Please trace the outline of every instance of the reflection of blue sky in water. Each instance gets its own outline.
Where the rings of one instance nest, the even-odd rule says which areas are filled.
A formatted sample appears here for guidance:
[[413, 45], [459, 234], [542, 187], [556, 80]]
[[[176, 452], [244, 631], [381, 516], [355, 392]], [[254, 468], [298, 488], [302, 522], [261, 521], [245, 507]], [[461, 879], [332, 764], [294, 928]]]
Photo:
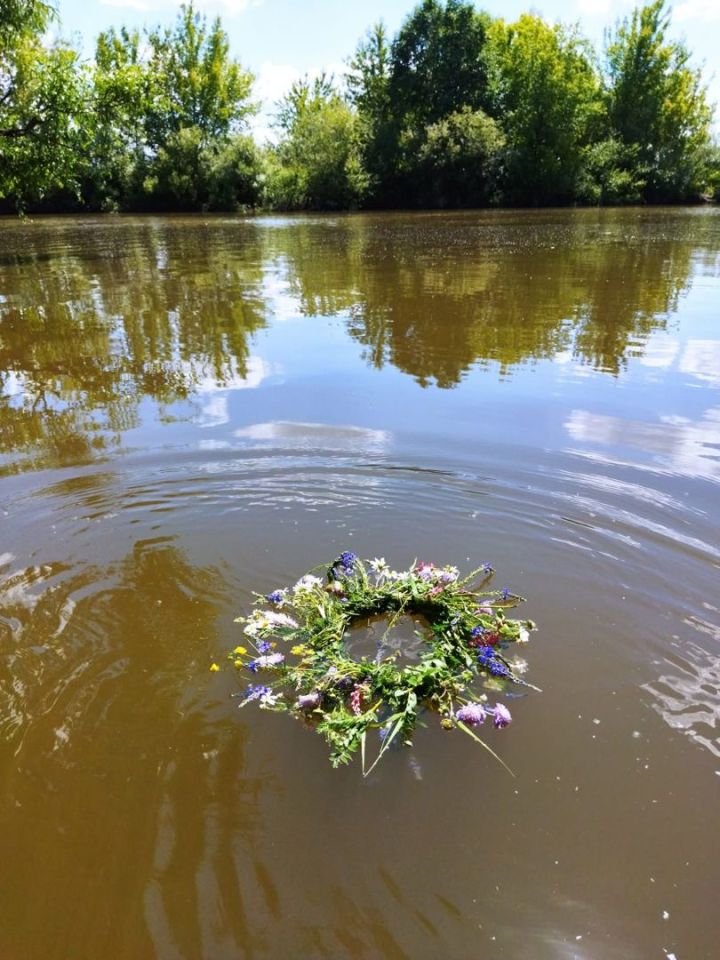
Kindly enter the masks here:
[[[720, 406], [714, 405], [704, 409], [695, 417], [665, 412], [659, 413], [655, 420], [623, 417], [576, 408], [571, 411], [565, 422], [565, 430], [575, 442], [613, 449], [612, 455], [605, 449], [600, 455], [579, 450], [584, 456], [617, 464], [630, 464], [619, 451], [630, 449], [649, 455], [649, 462], [631, 464], [636, 467], [690, 477], [716, 479], [720, 478]], [[682, 391], [685, 398], [699, 391], [720, 387], [720, 339], [690, 338], [686, 341], [659, 331], [650, 337], [637, 360], [639, 364], [662, 376], [668, 390], [662, 401], [671, 400], [670, 389]], [[685, 411], [690, 406], [677, 399]]]
[[[711, 479], [720, 479], [720, 408], [708, 408], [700, 420], [694, 421], [684, 418], [661, 418], [655, 423], [591, 413], [585, 410], [573, 410], [566, 422], [565, 426], [572, 439], [579, 442], [615, 448], [629, 448], [651, 455], [651, 469], [681, 475]], [[618, 464], [628, 462], [619, 456], [595, 458]]]

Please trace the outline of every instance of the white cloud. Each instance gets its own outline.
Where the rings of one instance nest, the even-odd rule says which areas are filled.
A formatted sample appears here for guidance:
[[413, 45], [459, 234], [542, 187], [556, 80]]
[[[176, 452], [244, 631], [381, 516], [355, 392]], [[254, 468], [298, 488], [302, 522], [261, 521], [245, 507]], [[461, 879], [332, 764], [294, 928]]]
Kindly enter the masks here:
[[643, 353], [639, 361], [642, 366], [661, 368], [667, 368], [671, 367], [677, 355], [679, 348], [678, 341], [670, 337], [665, 333], [657, 333], [650, 336], [644, 347]]
[[697, 420], [667, 417], [655, 422], [639, 421], [592, 413], [584, 410], [574, 410], [564, 425], [573, 440], [599, 447], [629, 448], [650, 455], [654, 467], [680, 475], [720, 479], [720, 461], [716, 452], [720, 444], [720, 408], [710, 408]]
[[253, 424], [234, 431], [234, 435], [239, 438], [257, 441], [271, 441], [308, 449], [328, 448], [337, 451], [372, 454], [380, 454], [391, 442], [392, 434], [387, 431], [368, 428], [352, 425], [339, 425], [309, 422], [283, 421], [272, 421]]
[[688, 341], [680, 361], [680, 369], [683, 373], [687, 373], [715, 387], [720, 386], [720, 340], [705, 340], [693, 339]]
[[689, 21], [693, 20], [708, 21], [716, 20], [720, 19], [720, 3], [716, 0], [684, 0], [686, 1], [673, 8], [673, 19], [677, 22]]

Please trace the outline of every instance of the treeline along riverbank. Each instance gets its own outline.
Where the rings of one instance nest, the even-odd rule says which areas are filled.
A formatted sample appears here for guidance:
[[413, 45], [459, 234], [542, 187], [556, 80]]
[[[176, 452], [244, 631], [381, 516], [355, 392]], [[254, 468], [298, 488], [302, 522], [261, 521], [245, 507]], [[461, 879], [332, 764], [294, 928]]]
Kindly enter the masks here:
[[371, 27], [348, 59], [343, 77], [321, 76], [296, 82], [275, 107], [277, 143], [257, 144], [248, 124], [258, 106], [253, 95], [253, 75], [234, 59], [220, 19], [209, 22], [190, 5], [181, 7], [173, 26], [134, 31], [122, 27], [101, 33], [89, 63], [66, 41], [46, 42], [47, 28], [62, 13], [39, 0], [0, 0], [0, 212], [144, 211], [240, 210], [260, 207], [289, 210], [691, 202], [720, 196], [720, 150], [712, 135], [712, 110], [700, 70], [692, 65], [687, 47], [669, 37], [669, 12], [662, 0], [637, 8], [608, 32], [603, 50], [595, 50], [575, 27], [548, 23], [536, 14], [524, 14], [513, 24], [486, 14], [464, 0], [424, 0], [411, 11], [396, 35], [391, 37], [381, 23]]

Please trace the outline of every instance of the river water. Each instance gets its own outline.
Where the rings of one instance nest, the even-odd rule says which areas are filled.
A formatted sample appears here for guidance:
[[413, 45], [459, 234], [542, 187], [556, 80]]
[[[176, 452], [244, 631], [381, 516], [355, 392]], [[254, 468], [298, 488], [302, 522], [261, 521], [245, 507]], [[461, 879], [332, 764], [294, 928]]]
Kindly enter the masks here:
[[[667, 209], [254, 218], [105, 218], [2, 221], [0, 231], [0, 956], [4, 960], [234, 960], [238, 958], [363, 958], [557, 960], [709, 960], [719, 955], [720, 633], [720, 213], [714, 209]], [[285, 585], [346, 549], [405, 568], [415, 557], [468, 568], [490, 560], [497, 584], [527, 597], [522, 613], [539, 623], [525, 656], [541, 693], [515, 699], [512, 727], [486, 735], [516, 778], [470, 741], [431, 722], [364, 781], [357, 765], [332, 771], [322, 740], [288, 717], [237, 707], [238, 676], [208, 669], [242, 638], [233, 618], [247, 611], [253, 593]]]

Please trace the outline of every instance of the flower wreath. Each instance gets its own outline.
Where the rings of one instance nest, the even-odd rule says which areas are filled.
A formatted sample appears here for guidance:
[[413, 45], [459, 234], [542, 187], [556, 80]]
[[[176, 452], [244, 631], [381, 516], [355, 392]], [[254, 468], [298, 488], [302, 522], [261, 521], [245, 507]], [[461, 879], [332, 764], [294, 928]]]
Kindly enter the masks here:
[[[256, 604], [270, 604], [272, 609], [256, 609], [249, 617], [239, 617], [249, 647], [238, 645], [228, 656], [234, 667], [267, 677], [263, 684], [251, 684], [242, 695], [241, 707], [255, 701], [261, 708], [288, 712], [311, 723], [330, 745], [332, 766], [349, 762], [356, 751], [361, 750], [364, 776], [368, 774], [395, 740], [409, 745], [422, 708], [439, 713], [444, 729], [462, 729], [500, 759], [472, 730], [491, 716], [495, 728], [505, 728], [511, 721], [510, 711], [502, 704], [489, 705], [487, 693], [473, 690], [474, 683], [496, 693], [512, 684], [533, 687], [519, 676], [526, 666], [519, 658], [509, 659], [509, 645], [528, 641], [533, 622], [508, 619], [504, 613], [523, 599], [507, 590], [496, 592], [482, 590], [494, 573], [488, 563], [460, 580], [457, 567], [439, 567], [427, 562], [414, 563], [404, 573], [391, 570], [383, 558], [364, 562], [351, 552], [344, 552], [328, 569], [324, 580], [310, 572], [291, 588], [275, 590], [267, 595], [256, 594]], [[403, 667], [398, 664], [398, 652], [372, 659], [350, 657], [345, 641], [348, 628], [364, 617], [388, 616], [387, 633], [402, 614], [420, 614], [431, 627], [419, 660]], [[368, 769], [365, 762], [367, 733], [375, 728], [380, 736], [379, 752]]]

